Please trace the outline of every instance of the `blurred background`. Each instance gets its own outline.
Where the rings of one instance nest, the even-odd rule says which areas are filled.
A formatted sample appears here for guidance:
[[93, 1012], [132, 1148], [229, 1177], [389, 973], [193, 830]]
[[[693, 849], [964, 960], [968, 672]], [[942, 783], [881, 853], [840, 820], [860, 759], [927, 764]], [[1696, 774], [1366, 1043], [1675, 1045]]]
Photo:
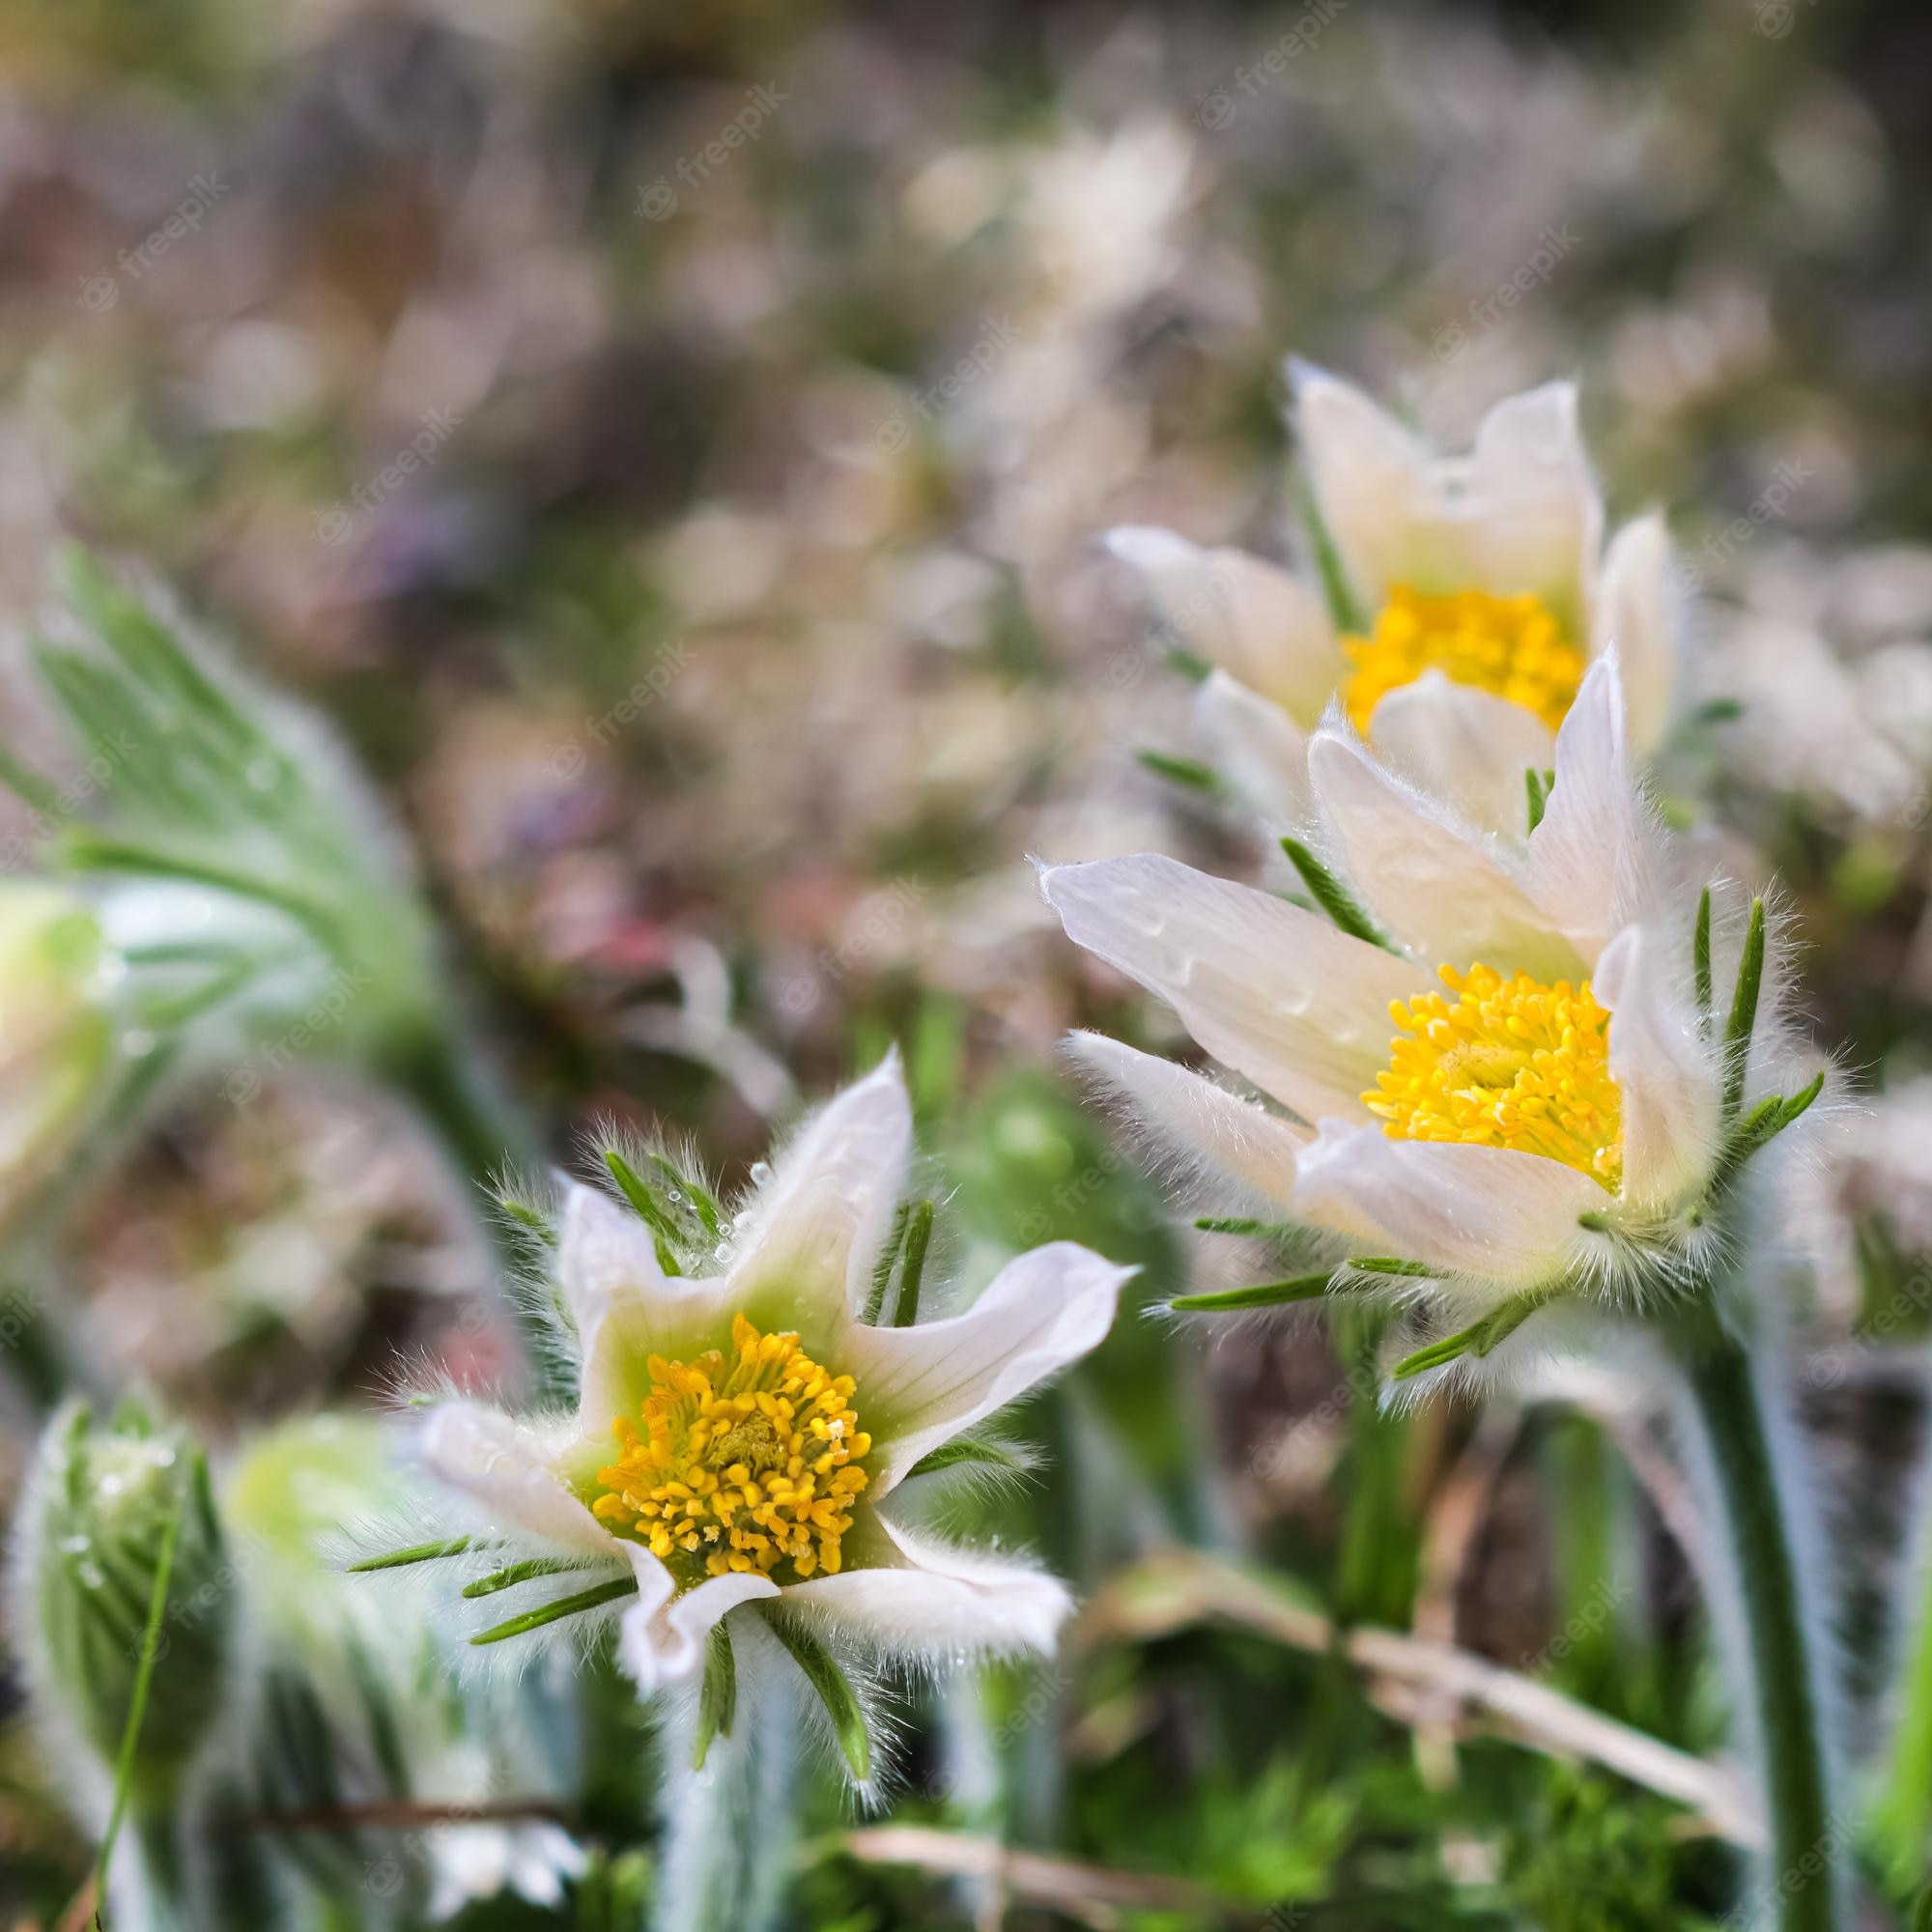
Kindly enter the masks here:
[[[1694, 601], [1696, 712], [1661, 773], [1720, 801], [1694, 830], [1735, 873], [1779, 877], [1804, 945], [1804, 1008], [1877, 1094], [1841, 1174], [1810, 1203], [1812, 1350], [1803, 1395], [1861, 1586], [1847, 1611], [1861, 1738], [1885, 1735], [1893, 1634], [1878, 1612], [1914, 1548], [1919, 1338], [1859, 1347], [1861, 1317], [1932, 1253], [1932, 342], [1923, 295], [1932, 253], [1932, 14], [1844, 0], [1446, 8], [1333, 0], [1283, 7], [894, 6], [592, 0], [12, 0], [0, 15], [0, 608], [16, 629], [41, 608], [52, 546], [72, 535], [166, 586], [247, 664], [338, 725], [417, 850], [458, 982], [563, 1164], [593, 1121], [658, 1122], [735, 1178], [803, 1101], [902, 1043], [961, 1269], [1061, 1236], [1143, 1264], [1142, 1300], [1254, 1264], [1191, 1232], [1056, 1066], [1069, 1024], [1179, 1050], [1166, 1019], [1048, 927], [1024, 860], [1162, 848], [1237, 873], [1256, 861], [1236, 818], [1157, 768], [1198, 755], [1187, 698], [1096, 536], [1123, 520], [1283, 554], [1293, 508], [1280, 361], [1293, 352], [1363, 383], [1451, 446], [1506, 392], [1574, 374], [1614, 517], [1664, 506]], [[1319, 1611], [1493, 1661], [1687, 1754], [1719, 1747], [1724, 1716], [1683, 1543], [1696, 1531], [1639, 1400], [1612, 1384], [1383, 1426], [1349, 1393], [1365, 1341], [1307, 1321], [1208, 1348], [1134, 1318], [1030, 1419], [1053, 1460], [1012, 1515], [1088, 1600], [1060, 1664], [908, 1701], [908, 1787], [891, 1816], [948, 1839], [855, 1839], [831, 1800], [803, 1860], [796, 1922], [813, 1927], [1705, 1926], [1722, 1916], [1737, 1869], [1719, 1785], [1687, 1794], [1526, 1711], [1479, 1714], [1422, 1650], [1361, 1668], [1330, 1646]], [[56, 1286], [71, 1349], [101, 1386], [149, 1388], [224, 1456], [279, 1418], [379, 1407], [404, 1360], [486, 1385], [511, 1353], [466, 1188], [394, 1103], [332, 1075], [255, 1061], [187, 1097], [92, 1176]], [[0, 1910], [52, 1928], [88, 1864], [22, 1722], [0, 1728]], [[647, 1851], [619, 1723], [560, 1815], [601, 1862], [554, 1907], [503, 1895], [466, 1907], [465, 1925], [618, 1924], [596, 1874]], [[17, 1491], [46, 1390], [0, 1377], [0, 1499]], [[42, 699], [0, 660], [9, 742], [33, 747]]]

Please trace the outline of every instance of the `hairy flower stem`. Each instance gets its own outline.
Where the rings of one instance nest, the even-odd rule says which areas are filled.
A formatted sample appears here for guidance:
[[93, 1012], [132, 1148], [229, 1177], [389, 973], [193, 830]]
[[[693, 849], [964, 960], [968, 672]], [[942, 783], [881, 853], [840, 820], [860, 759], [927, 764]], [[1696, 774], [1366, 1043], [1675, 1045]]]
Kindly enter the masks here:
[[1932, 1842], [1932, 1551], [1921, 1543], [1916, 1596], [1916, 1622], [1908, 1633], [1901, 1660], [1903, 1674], [1899, 1689], [1899, 1713], [1890, 1745], [1889, 1765], [1869, 1822], [1890, 1883], [1902, 1895], [1919, 1881], [1927, 1867], [1927, 1845]]
[[739, 1618], [733, 1632], [743, 1671], [731, 1733], [712, 1738], [700, 1772], [692, 1769], [696, 1727], [696, 1701], [668, 1720], [661, 1741], [663, 1845], [652, 1932], [767, 1932], [778, 1918], [793, 1847], [795, 1796], [801, 1785], [796, 1759], [803, 1719], [790, 1681], [797, 1676], [764, 1633], [736, 1629], [751, 1619]]
[[1836, 1932], [1839, 1847], [1830, 1812], [1823, 1723], [1823, 1667], [1811, 1642], [1794, 1552], [1792, 1515], [1768, 1423], [1767, 1395], [1744, 1345], [1714, 1332], [1700, 1338], [1684, 1364], [1692, 1406], [1710, 1461], [1738, 1582], [1770, 1823], [1770, 1871], [1766, 1902], [1776, 1898], [1777, 1932]]

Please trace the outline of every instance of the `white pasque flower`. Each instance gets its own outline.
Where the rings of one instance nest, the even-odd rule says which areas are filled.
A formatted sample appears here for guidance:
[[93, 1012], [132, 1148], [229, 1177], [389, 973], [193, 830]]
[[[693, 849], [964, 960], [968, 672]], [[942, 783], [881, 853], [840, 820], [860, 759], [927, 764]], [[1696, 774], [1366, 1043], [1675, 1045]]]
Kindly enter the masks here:
[[1483, 418], [1467, 456], [1436, 456], [1359, 389], [1308, 364], [1291, 363], [1295, 420], [1320, 526], [1332, 541], [1339, 595], [1239, 549], [1204, 549], [1164, 528], [1121, 527], [1108, 536], [1113, 554], [1136, 568], [1178, 639], [1214, 666], [1198, 697], [1200, 721], [1233, 781], [1266, 817], [1290, 824], [1306, 814], [1306, 739], [1336, 697], [1378, 756], [1487, 829], [1520, 829], [1523, 770], [1548, 768], [1555, 733], [1590, 667], [1614, 641], [1622, 664], [1631, 740], [1641, 754], [1661, 737], [1673, 698], [1676, 609], [1667, 534], [1656, 514], [1629, 523], [1603, 551], [1604, 508], [1578, 428], [1575, 385], [1559, 382], [1502, 400]]
[[1761, 907], [1740, 952], [1742, 1030], [1699, 1008], [1695, 915], [1670, 906], [1660, 854], [1628, 768], [1615, 658], [1593, 667], [1557, 737], [1554, 785], [1539, 824], [1514, 844], [1476, 833], [1376, 761], [1339, 721], [1318, 729], [1308, 748], [1308, 781], [1334, 872], [1322, 872], [1340, 920], [1153, 855], [1045, 868], [1042, 891], [1074, 940], [1170, 1003], [1199, 1044], [1288, 1112], [1269, 1111], [1193, 1073], [1094, 1035], [1075, 1036], [1077, 1057], [1132, 1103], [1166, 1146], [1192, 1157], [1265, 1214], [1334, 1237], [1326, 1253], [1395, 1262], [1336, 1274], [1336, 1287], [1382, 1281], [1464, 1320], [1502, 1321], [1466, 1346], [1482, 1355], [1545, 1300], [1575, 1291], [1578, 1306], [1618, 1307], [1615, 1290], [1690, 1279], [1719, 1235], [1715, 1208], [1742, 1161], [1816, 1095], [1746, 1103], [1793, 1068], [1775, 1020], [1753, 1024], [1764, 946]]
[[1109, 1329], [1126, 1271], [1069, 1242], [1045, 1245], [1013, 1260], [964, 1313], [897, 1327], [866, 1319], [877, 1269], [907, 1179], [912, 1117], [896, 1055], [823, 1108], [781, 1157], [745, 1211], [718, 1232], [715, 1275], [672, 1273], [676, 1258], [642, 1217], [593, 1189], [573, 1185], [562, 1209], [556, 1263], [580, 1370], [577, 1412], [519, 1418], [469, 1400], [446, 1401], [430, 1413], [421, 1452], [430, 1472], [468, 1500], [489, 1563], [551, 1558], [551, 1571], [487, 1602], [524, 1608], [533, 1591], [600, 1595], [619, 1620], [619, 1660], [643, 1694], [695, 1675], [715, 1626], [751, 1606], [778, 1605], [841, 1647], [886, 1659], [1048, 1650], [1071, 1604], [1062, 1584], [1035, 1567], [941, 1544], [910, 1525], [896, 1494], [926, 1458], [1095, 1347]]

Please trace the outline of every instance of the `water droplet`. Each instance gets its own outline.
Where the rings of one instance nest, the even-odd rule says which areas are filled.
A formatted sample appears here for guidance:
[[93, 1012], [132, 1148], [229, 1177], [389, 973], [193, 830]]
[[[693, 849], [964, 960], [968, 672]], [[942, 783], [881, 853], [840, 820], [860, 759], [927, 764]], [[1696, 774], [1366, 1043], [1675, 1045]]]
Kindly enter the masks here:
[[754, 1184], [761, 1186], [771, 1179], [773, 1173], [770, 1163], [761, 1160], [753, 1163], [750, 1170], [750, 1177]]
[[713, 1258], [723, 1263], [728, 1258], [729, 1250], [727, 1242], [720, 1241], [713, 1250]]

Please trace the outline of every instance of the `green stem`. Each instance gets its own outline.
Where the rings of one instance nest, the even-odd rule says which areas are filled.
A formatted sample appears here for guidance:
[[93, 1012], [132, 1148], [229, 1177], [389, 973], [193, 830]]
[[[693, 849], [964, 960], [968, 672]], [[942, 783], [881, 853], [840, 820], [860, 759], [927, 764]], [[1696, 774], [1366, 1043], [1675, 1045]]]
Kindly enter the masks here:
[[1921, 1556], [1918, 1586], [1918, 1619], [1906, 1657], [1900, 1714], [1890, 1745], [1889, 1764], [1869, 1822], [1893, 1888], [1903, 1894], [1920, 1880], [1928, 1866], [1927, 1848], [1932, 1842], [1932, 1556]]
[[1822, 1668], [1809, 1640], [1793, 1547], [1790, 1515], [1767, 1421], [1766, 1397], [1745, 1347], [1727, 1337], [1713, 1337], [1692, 1351], [1685, 1366], [1694, 1412], [1710, 1458], [1739, 1584], [1771, 1831], [1766, 1904], [1776, 1903], [1778, 1932], [1835, 1932], [1841, 1845], [1830, 1811], [1822, 1719]]
[[712, 1737], [700, 1773], [692, 1770], [699, 1710], [695, 1699], [666, 1723], [659, 1747], [664, 1833], [652, 1932], [768, 1932], [779, 1918], [792, 1854], [796, 1808], [802, 1784], [796, 1757], [800, 1712], [794, 1689], [798, 1674], [777, 1650], [776, 1640], [752, 1618], [732, 1622], [734, 1646], [753, 1664], [740, 1678], [731, 1732]]

